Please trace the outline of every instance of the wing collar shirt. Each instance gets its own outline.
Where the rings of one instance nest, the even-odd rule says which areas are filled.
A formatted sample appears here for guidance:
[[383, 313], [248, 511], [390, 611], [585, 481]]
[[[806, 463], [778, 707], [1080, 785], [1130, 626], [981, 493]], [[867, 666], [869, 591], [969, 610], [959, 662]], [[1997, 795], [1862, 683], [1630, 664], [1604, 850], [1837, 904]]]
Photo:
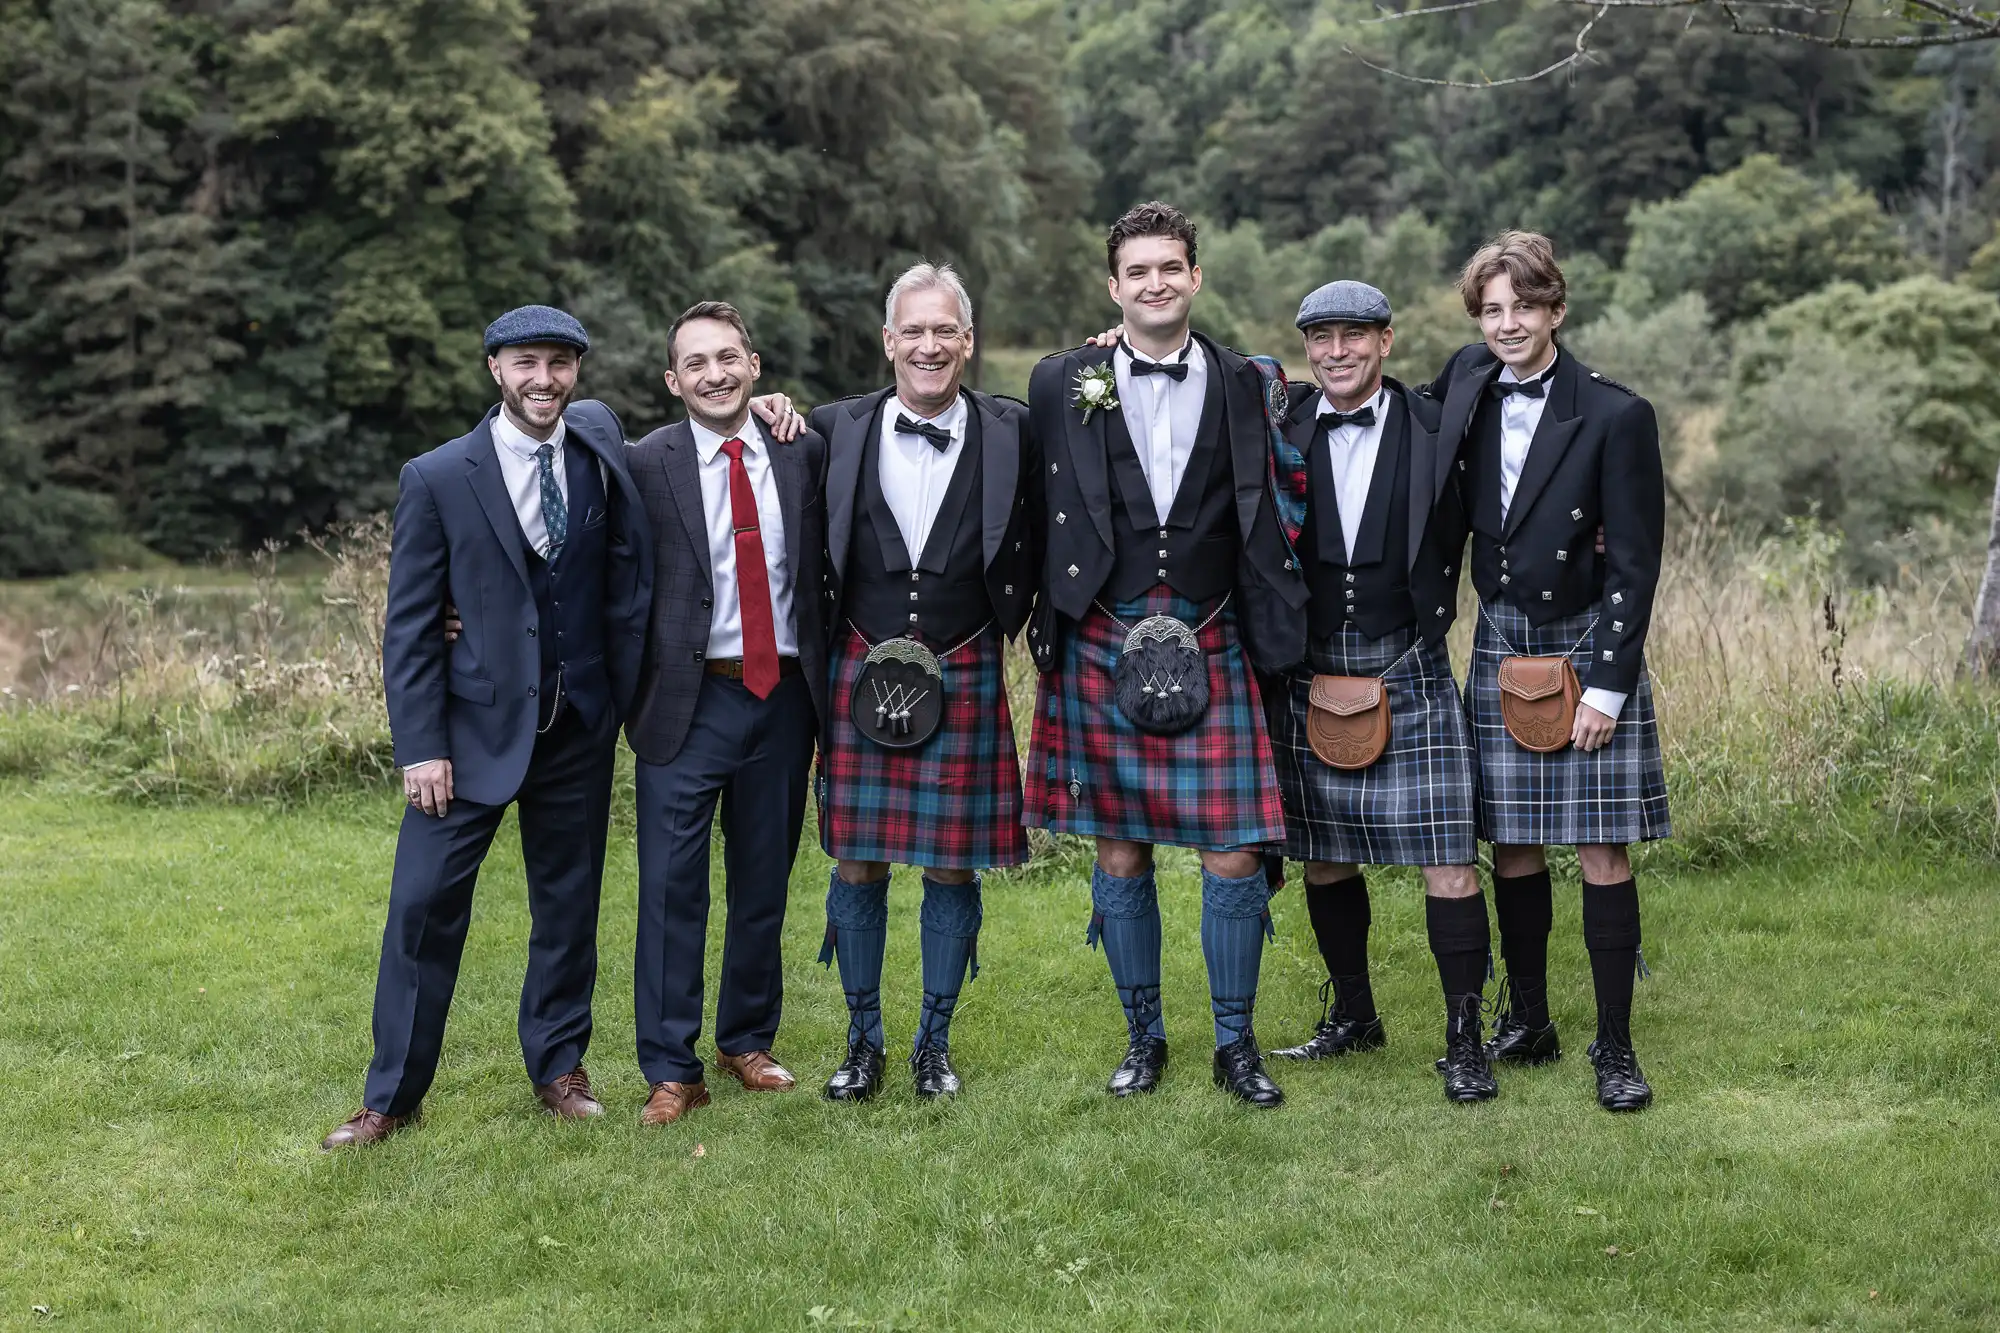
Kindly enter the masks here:
[[[690, 418], [697, 453], [713, 580], [713, 601], [707, 655], [711, 660], [743, 657], [743, 640], [733, 515], [729, 489], [730, 460], [720, 451], [725, 438]], [[786, 540], [777, 481], [771, 461], [772, 444], [753, 415], [738, 435], [744, 442], [742, 458], [756, 502], [772, 606], [777, 653], [782, 657], [799, 655], [792, 583], [786, 555]]]
[[[921, 562], [923, 552], [963, 451], [969, 413], [963, 394], [954, 398], [950, 407], [935, 417], [922, 417], [891, 394], [881, 413], [881, 432], [877, 476], [885, 499], [893, 514], [913, 567]], [[949, 447], [941, 451], [922, 435], [898, 431], [896, 425], [899, 415], [947, 430], [953, 439]]]
[[1153, 498], [1156, 521], [1167, 522], [1196, 440], [1205, 398], [1209, 368], [1201, 344], [1190, 335], [1180, 352], [1166, 362], [1184, 361], [1189, 368], [1185, 379], [1178, 382], [1163, 374], [1133, 375], [1129, 361], [1153, 361], [1124, 340], [1120, 345], [1126, 356], [1113, 356], [1118, 401]]
[[[549, 542], [542, 509], [540, 474], [535, 454], [544, 442], [535, 439], [513, 423], [504, 408], [493, 419], [491, 430], [501, 474], [523, 532], [532, 548], [546, 558]], [[569, 498], [564, 453], [567, 429], [566, 421], [559, 417], [554, 432], [546, 443], [553, 446], [552, 469], [556, 483], [566, 504]]]
[[[1370, 401], [1376, 418], [1372, 426], [1343, 425], [1328, 432], [1328, 459], [1346, 551], [1351, 555], [1355, 548], [1372, 481], [1388, 409], [1388, 392], [1386, 386], [1378, 386], [1378, 391]], [[1322, 393], [1315, 412], [1322, 417], [1337, 410]]]
[[[1501, 517], [1505, 521], [1534, 436], [1547, 403], [1547, 392], [1539, 397], [1511, 394], [1500, 400], [1502, 431], [1501, 469]], [[1585, 688], [1581, 703], [1614, 720], [1619, 717], [1627, 697], [1625, 693], [1598, 688]], [[1526, 377], [1529, 381], [1540, 379], [1546, 385], [1561, 355], [1560, 350], [1539, 374]], [[1498, 377], [1503, 381], [1522, 381], [1511, 366], [1505, 366]]]

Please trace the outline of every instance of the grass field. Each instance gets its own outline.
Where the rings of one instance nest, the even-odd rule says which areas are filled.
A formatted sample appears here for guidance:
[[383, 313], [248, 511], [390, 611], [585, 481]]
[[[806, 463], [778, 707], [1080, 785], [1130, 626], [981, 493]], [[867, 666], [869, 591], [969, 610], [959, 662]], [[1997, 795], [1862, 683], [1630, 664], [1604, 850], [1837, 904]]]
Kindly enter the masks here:
[[[605, 905], [595, 1079], [612, 1115], [579, 1127], [537, 1115], [513, 1036], [527, 917], [511, 825], [482, 885], [442, 1071], [422, 1126], [370, 1152], [324, 1157], [316, 1140], [358, 1104], [375, 957], [398, 811], [392, 793], [332, 797], [301, 807], [135, 805], [0, 786], [0, 1072], [0, 1327], [203, 1328], [1127, 1328], [2000, 1327], [1999, 903], [1993, 865], [1849, 846], [1697, 874], [1660, 855], [1642, 862], [1651, 981], [1640, 983], [1638, 1035], [1659, 1103], [1639, 1117], [1598, 1112], [1582, 1055], [1589, 1005], [1573, 883], [1558, 892], [1554, 1001], [1573, 1054], [1559, 1066], [1505, 1074], [1496, 1104], [1448, 1107], [1430, 1070], [1440, 1010], [1413, 878], [1377, 877], [1375, 963], [1391, 1047], [1335, 1065], [1278, 1070], [1291, 1102], [1275, 1114], [1236, 1109], [1207, 1085], [1208, 1022], [1194, 931], [1199, 887], [1188, 861], [1168, 863], [1168, 1014], [1175, 1061], [1160, 1096], [1126, 1105], [1100, 1092], [1123, 1035], [1101, 958], [1084, 949], [1081, 867], [1060, 862], [989, 881], [982, 964], [953, 1035], [969, 1091], [954, 1106], [919, 1106], [899, 1065], [880, 1104], [839, 1109], [816, 1096], [845, 1033], [837, 984], [814, 965], [825, 862], [802, 857], [787, 932], [787, 1010], [777, 1052], [808, 1084], [795, 1094], [753, 1097], [717, 1084], [715, 1104], [668, 1131], [641, 1132], [629, 1006], [634, 874], [629, 830], [616, 831]], [[1270, 1045], [1310, 1030], [1320, 969], [1295, 889], [1279, 898], [1258, 1029]], [[917, 1003], [914, 882], [897, 880], [886, 994], [892, 1045], [907, 1041]]]

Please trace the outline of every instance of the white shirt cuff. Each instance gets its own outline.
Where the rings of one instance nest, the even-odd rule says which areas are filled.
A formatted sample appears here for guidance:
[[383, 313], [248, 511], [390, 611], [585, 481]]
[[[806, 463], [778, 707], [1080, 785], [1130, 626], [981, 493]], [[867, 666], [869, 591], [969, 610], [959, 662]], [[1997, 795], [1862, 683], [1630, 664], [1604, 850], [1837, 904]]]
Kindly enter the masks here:
[[1623, 693], [1615, 692], [1600, 688], [1587, 688], [1583, 693], [1581, 702], [1616, 722], [1618, 718], [1628, 695]]

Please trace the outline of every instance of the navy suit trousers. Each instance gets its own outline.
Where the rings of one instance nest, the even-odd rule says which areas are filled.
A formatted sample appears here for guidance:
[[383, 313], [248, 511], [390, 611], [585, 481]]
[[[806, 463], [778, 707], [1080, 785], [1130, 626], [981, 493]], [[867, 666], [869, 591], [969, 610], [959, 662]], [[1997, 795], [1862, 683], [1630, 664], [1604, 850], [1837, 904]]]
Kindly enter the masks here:
[[[594, 729], [565, 709], [552, 728], [537, 738], [524, 780], [516, 795], [532, 926], [517, 1029], [528, 1074], [537, 1085], [551, 1082], [580, 1065], [592, 1034], [591, 1005], [597, 966], [597, 929], [617, 731], [610, 719]], [[478, 871], [508, 807], [454, 799], [443, 819], [406, 809], [397, 848], [373, 1014], [374, 1056], [366, 1076], [365, 1106], [388, 1115], [414, 1111], [433, 1081], [466, 935]]]
[[663, 764], [637, 763], [639, 906], [635, 971], [636, 1040], [639, 1063], [648, 1083], [701, 1081], [704, 1067], [694, 1048], [702, 1027], [705, 949], [710, 900], [710, 839], [718, 799], [721, 805], [727, 913], [716, 1023], [716, 1048], [727, 1055], [771, 1049], [782, 1003], [781, 940], [790, 875], [801, 835], [814, 741], [815, 712], [804, 676], [785, 676], [767, 699], [759, 700], [738, 681], [704, 675], [685, 742], [672, 760]]

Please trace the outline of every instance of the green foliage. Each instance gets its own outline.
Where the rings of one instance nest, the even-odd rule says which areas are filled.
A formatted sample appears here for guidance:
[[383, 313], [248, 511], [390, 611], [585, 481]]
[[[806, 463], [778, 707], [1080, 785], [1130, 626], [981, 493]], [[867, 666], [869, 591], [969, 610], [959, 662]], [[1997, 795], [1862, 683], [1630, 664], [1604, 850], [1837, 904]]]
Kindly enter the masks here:
[[1632, 241], [1617, 288], [1617, 303], [1634, 310], [1688, 291], [1700, 293], [1718, 323], [1729, 324], [1754, 316], [1838, 280], [1874, 285], [1912, 273], [1915, 266], [1879, 204], [1845, 176], [1820, 182], [1768, 155], [1757, 155], [1730, 172], [1701, 181], [1680, 198], [1635, 208], [1631, 217]]
[[1662, 451], [1669, 473], [1673, 472], [1682, 435], [1691, 413], [1716, 401], [1727, 388], [1728, 351], [1722, 337], [1711, 327], [1705, 302], [1697, 292], [1686, 292], [1669, 302], [1638, 313], [1619, 306], [1572, 334], [1569, 340], [1583, 362], [1636, 390], [1653, 403], [1660, 427]]

